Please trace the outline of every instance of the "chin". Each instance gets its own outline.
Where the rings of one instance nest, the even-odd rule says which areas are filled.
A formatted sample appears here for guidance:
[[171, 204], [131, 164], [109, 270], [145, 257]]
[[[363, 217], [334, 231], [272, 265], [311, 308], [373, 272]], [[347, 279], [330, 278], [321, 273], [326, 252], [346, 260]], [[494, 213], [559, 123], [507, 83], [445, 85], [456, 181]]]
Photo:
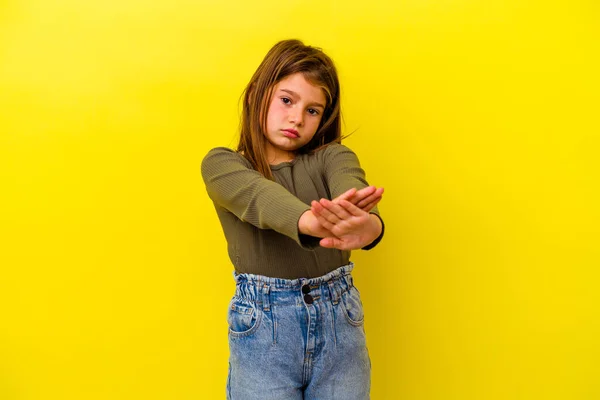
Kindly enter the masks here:
[[305, 144], [297, 145], [291, 145], [288, 143], [282, 143], [277, 145], [278, 148], [284, 151], [293, 152], [294, 152], [303, 146]]

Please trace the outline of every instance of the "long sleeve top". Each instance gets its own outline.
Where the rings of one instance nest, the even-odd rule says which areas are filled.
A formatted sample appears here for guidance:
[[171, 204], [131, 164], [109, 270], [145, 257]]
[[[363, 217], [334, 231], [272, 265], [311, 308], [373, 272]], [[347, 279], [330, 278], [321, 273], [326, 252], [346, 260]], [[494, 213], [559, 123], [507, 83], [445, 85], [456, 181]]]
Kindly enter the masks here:
[[[368, 186], [364, 172], [355, 153], [344, 145], [333, 143], [312, 154], [298, 154], [294, 160], [270, 166], [275, 180], [267, 179], [253, 168], [249, 161], [240, 154], [228, 148], [220, 147], [210, 150], [202, 161], [201, 170], [208, 194], [213, 202], [226, 238], [229, 256], [237, 272], [289, 279], [304, 277], [310, 278], [321, 276], [349, 262], [350, 251], [319, 247], [319, 239], [299, 233], [298, 222], [302, 214], [310, 208], [311, 201], [322, 198], [333, 199], [351, 188], [361, 189]], [[377, 206], [370, 211], [380, 217]], [[384, 231], [374, 243], [381, 239]]]

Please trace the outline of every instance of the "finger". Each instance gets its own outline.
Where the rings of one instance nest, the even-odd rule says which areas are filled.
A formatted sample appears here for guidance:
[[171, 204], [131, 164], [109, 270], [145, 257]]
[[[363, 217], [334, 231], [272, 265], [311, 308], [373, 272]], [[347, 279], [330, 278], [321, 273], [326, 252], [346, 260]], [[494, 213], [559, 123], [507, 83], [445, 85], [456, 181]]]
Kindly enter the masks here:
[[377, 200], [382, 198], [382, 196], [369, 196], [369, 197], [365, 199], [358, 203], [352, 203], [354, 204], [359, 208], [363, 209], [364, 210], [367, 205]]
[[315, 213], [315, 209], [319, 214], [323, 209], [323, 208], [318, 201], [312, 200], [311, 203], [311, 205], [313, 213]]
[[345, 200], [347, 200], [351, 202], [351, 203], [356, 204], [371, 195], [376, 191], [376, 187], [374, 186], [369, 186], [357, 191], [356, 192], [351, 198]]
[[330, 238], [325, 238], [320, 240], [320, 246], [326, 248], [335, 248], [341, 250], [347, 250], [347, 246], [346, 245], [343, 241], [338, 238], [334, 237], [328, 237]]
[[356, 188], [351, 188], [342, 194], [337, 197], [336, 200], [338, 199], [341, 200], [341, 199], [350, 200], [356, 193]]
[[365, 201], [364, 203], [362, 202], [356, 206], [360, 208], [364, 211], [369, 211], [378, 203], [382, 200], [382, 196], [377, 197], [370, 198], [368, 199], [372, 201], [367, 202]]
[[330, 226], [332, 226], [332, 223], [326, 218], [324, 214], [330, 214], [330, 212], [321, 205], [318, 201], [314, 200], [310, 202], [311, 208], [312, 209], [310, 209], [319, 222], [324, 226], [326, 226], [322, 224], [325, 223]]
[[379, 197], [379, 198], [375, 200], [367, 205], [363, 207], [361, 207], [362, 210], [366, 212], [370, 212], [382, 199], [382, 197]]
[[379, 188], [370, 195], [359, 202], [349, 201], [354, 204], [358, 207], [362, 209], [364, 209], [366, 205], [374, 201], [378, 198], [382, 198], [381, 197], [383, 193], [383, 188]]
[[[338, 204], [326, 199], [321, 199], [320, 204], [334, 215], [339, 219], [335, 222], [330, 219], [330, 221], [336, 223], [340, 220], [346, 220], [352, 216], [342, 207]], [[350, 204], [353, 204], [346, 200], [340, 200], [340, 202], [346, 202]]]
[[347, 212], [354, 216], [360, 217], [361, 216], [365, 216], [363, 215], [367, 213], [361, 209], [357, 207], [353, 204], [345, 200], [339, 201], [339, 205], [343, 207]]
[[316, 204], [318, 204], [318, 212], [320, 216], [328, 221], [328, 223], [332, 224], [336, 224], [340, 222], [340, 220], [338, 216], [325, 206], [322, 203], [315, 201]]
[[333, 248], [334, 246], [334, 238], [322, 238], [319, 243], [321, 247], [328, 248]]
[[328, 220], [323, 214], [324, 213], [329, 213], [329, 211], [325, 209], [321, 206], [319, 202], [313, 200], [311, 203], [311, 210], [317, 219], [320, 224], [327, 230], [331, 230], [335, 225]]

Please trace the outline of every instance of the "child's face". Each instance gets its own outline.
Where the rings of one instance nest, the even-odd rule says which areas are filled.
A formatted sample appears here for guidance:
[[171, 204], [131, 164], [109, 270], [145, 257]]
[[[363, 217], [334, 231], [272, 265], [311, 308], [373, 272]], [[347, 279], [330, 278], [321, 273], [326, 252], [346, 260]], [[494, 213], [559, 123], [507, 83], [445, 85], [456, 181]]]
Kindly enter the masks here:
[[[275, 85], [271, 101], [268, 107], [266, 136], [267, 142], [266, 149], [269, 163], [274, 164], [293, 159], [295, 151], [299, 149], [310, 141], [315, 134], [320, 123], [326, 102], [325, 95], [322, 89], [308, 82], [301, 73], [296, 73], [285, 78]], [[287, 132], [287, 128], [297, 132]]]

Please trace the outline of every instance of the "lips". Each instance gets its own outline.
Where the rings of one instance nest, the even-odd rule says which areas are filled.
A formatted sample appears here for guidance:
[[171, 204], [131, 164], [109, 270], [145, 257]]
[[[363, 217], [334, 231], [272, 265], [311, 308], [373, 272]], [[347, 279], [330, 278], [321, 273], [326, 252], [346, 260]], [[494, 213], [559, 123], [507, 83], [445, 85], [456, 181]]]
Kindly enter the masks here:
[[282, 131], [286, 137], [294, 138], [298, 138], [299, 136], [297, 131], [293, 129], [283, 129]]

